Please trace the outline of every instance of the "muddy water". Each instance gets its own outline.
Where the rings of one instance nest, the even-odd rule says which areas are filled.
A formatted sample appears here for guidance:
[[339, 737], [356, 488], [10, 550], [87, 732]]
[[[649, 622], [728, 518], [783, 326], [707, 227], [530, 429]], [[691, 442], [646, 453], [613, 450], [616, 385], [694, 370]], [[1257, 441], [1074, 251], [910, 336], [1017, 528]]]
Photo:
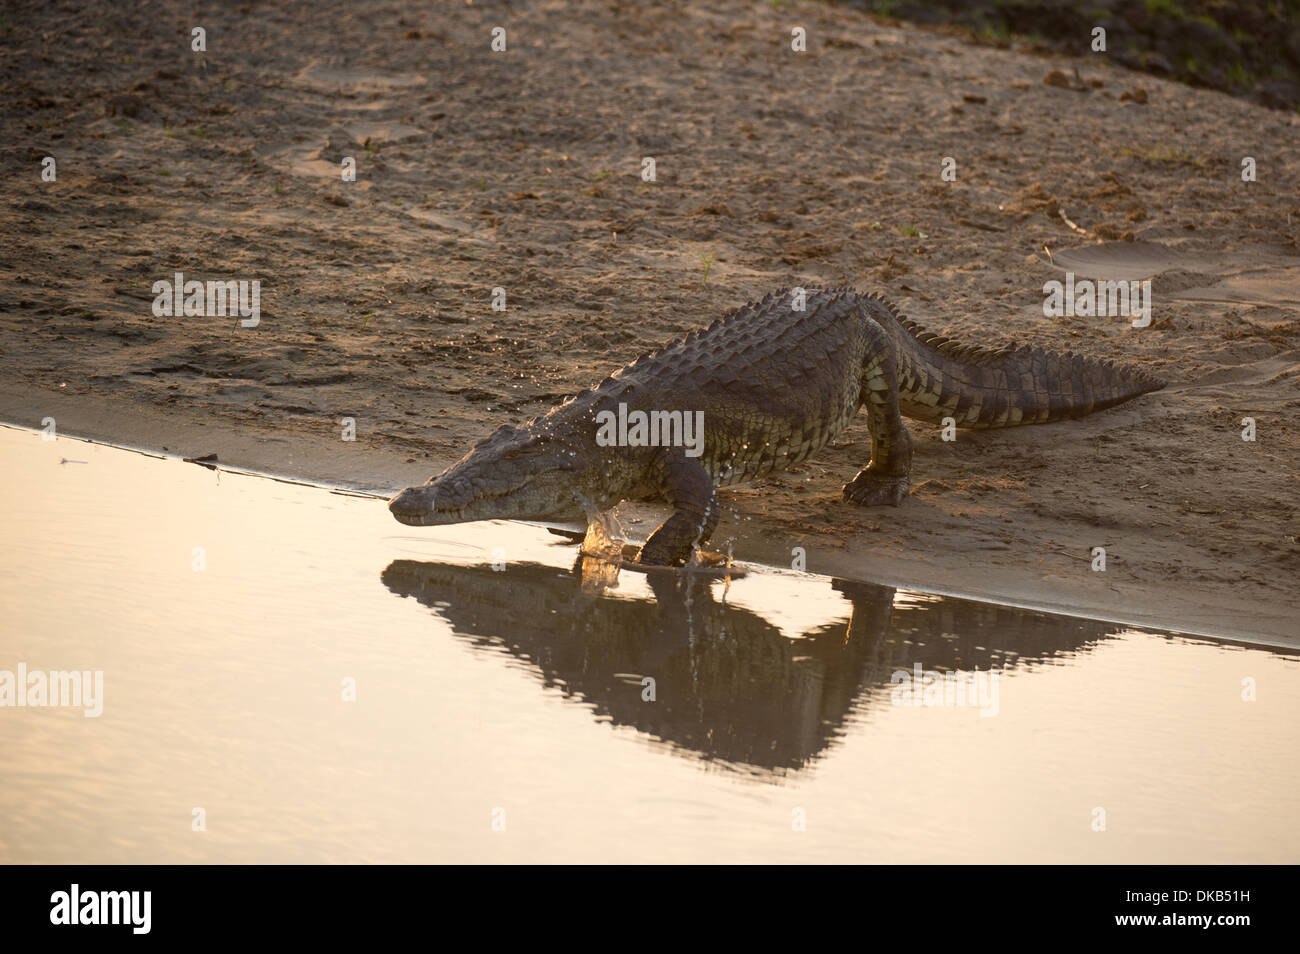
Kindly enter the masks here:
[[[814, 577], [761, 571], [727, 583], [621, 573], [616, 588], [588, 593], [573, 572], [574, 548], [531, 526], [495, 524], [421, 530], [396, 525], [379, 501], [0, 428], [0, 671], [102, 671], [101, 713], [87, 718], [85, 706], [0, 707], [0, 862], [331, 861], [1296, 861], [1300, 853], [1294, 794], [1300, 787], [1300, 661], [1296, 654]], [[1243, 680], [1253, 680], [1256, 701], [1243, 701]]]

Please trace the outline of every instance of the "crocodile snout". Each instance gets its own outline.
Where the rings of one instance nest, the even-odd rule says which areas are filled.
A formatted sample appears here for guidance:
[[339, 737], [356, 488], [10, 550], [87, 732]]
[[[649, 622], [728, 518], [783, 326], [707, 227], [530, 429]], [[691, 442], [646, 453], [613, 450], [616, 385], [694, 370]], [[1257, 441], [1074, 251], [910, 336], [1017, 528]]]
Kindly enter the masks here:
[[432, 487], [426, 485], [404, 489], [389, 501], [389, 510], [399, 522], [410, 525], [421, 525], [431, 517], [434, 511], [434, 495]]

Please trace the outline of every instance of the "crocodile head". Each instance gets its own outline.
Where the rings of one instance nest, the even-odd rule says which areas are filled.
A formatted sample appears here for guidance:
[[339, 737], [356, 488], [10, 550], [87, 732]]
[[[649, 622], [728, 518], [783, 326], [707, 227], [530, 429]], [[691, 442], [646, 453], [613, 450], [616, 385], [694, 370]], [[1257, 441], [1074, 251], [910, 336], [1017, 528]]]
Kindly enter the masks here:
[[568, 442], [558, 439], [550, 429], [518, 428], [506, 424], [473, 448], [469, 453], [423, 485], [404, 489], [391, 499], [388, 507], [398, 521], [406, 525], [431, 526], [495, 519], [569, 519], [583, 515], [583, 488], [579, 479], [579, 453]]

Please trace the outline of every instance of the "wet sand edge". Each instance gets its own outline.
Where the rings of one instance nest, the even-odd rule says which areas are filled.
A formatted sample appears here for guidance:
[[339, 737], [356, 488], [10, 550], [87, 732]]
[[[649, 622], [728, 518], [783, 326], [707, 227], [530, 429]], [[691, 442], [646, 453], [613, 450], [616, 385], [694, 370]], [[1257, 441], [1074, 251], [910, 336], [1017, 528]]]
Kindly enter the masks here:
[[[806, 569], [810, 572], [953, 596], [966, 597], [1186, 633], [1297, 647], [1295, 620], [1300, 604], [1268, 603], [1235, 597], [1230, 588], [1165, 582], [1155, 587], [1099, 574], [1062, 574], [1046, 563], [1043, 554], [1029, 554], [1021, 568], [980, 564], [981, 536], [954, 532], [941, 549], [920, 549], [906, 544], [899, 536], [883, 531], [874, 534], [869, 548], [853, 540], [843, 546], [818, 546]], [[216, 454], [224, 466], [384, 495], [400, 487], [423, 482], [431, 474], [429, 461], [412, 461], [380, 439], [369, 440], [361, 433], [354, 442], [326, 441], [317, 436], [273, 427], [259, 430], [151, 407], [139, 408], [110, 398], [0, 385], [0, 423], [39, 430], [43, 418], [52, 417], [61, 436], [189, 457]], [[788, 571], [791, 536], [787, 530], [755, 517], [748, 525], [729, 529], [737, 559]], [[619, 510], [632, 536], [638, 536], [637, 517], [643, 526], [654, 527], [654, 508], [627, 505]]]

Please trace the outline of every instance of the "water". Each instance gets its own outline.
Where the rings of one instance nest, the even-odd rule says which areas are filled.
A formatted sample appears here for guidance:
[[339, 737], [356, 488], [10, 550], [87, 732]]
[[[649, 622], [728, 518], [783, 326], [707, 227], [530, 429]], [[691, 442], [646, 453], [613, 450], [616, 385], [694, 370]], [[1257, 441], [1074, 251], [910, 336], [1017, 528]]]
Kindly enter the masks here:
[[[616, 588], [592, 593], [572, 571], [576, 549], [537, 528], [503, 523], [423, 529], [398, 526], [379, 501], [1, 428], [0, 670], [103, 670], [103, 714], [88, 719], [79, 708], [0, 708], [0, 862], [791, 861], [1295, 862], [1300, 855], [1294, 793], [1300, 789], [1300, 659], [1295, 652], [1138, 630], [1123, 626], [777, 571], [684, 586], [680, 575], [647, 577], [623, 570]], [[891, 678], [918, 665], [927, 673], [984, 673], [985, 706], [895, 706]], [[1243, 701], [1243, 679], [1254, 679], [1258, 701]], [[645, 676], [654, 678], [655, 701], [643, 701]]]

